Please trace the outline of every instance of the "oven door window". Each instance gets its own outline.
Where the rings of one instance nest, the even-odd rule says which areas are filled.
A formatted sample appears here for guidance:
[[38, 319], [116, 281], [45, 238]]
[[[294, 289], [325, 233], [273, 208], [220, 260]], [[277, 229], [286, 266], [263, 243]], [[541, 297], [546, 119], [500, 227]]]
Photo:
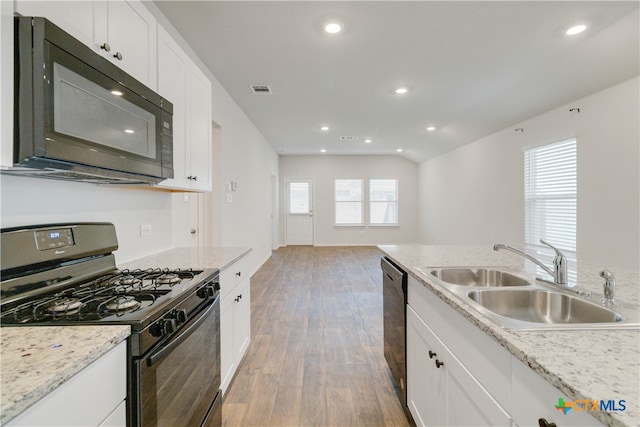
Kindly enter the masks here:
[[199, 316], [180, 329], [176, 337], [136, 363], [140, 380], [139, 389], [140, 404], [138, 405], [140, 426], [174, 427], [179, 425], [200, 426], [214, 400], [220, 384], [220, 363], [219, 298]]

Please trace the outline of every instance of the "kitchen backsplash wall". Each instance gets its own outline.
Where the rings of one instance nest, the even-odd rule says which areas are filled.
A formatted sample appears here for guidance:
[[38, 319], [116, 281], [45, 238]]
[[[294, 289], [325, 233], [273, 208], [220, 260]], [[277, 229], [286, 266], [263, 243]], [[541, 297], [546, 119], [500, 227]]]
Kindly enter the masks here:
[[[172, 246], [171, 223], [171, 193], [101, 186], [90, 184], [1, 175], [0, 179], [1, 209], [1, 224], [3, 228], [24, 225], [67, 222], [91, 221], [110, 222], [115, 224], [120, 249], [116, 251], [116, 262], [126, 262], [145, 255], [167, 249]], [[151, 225], [151, 235], [141, 236], [141, 225]]]
[[[598, 264], [640, 270], [640, 161], [639, 108], [640, 78], [635, 78], [548, 112], [421, 164], [420, 169], [420, 242], [427, 244], [490, 244], [501, 242], [522, 246], [524, 238], [524, 190], [523, 149], [574, 137], [577, 139], [578, 169], [577, 251], [579, 259]], [[580, 112], [570, 112], [569, 108], [579, 108]]]

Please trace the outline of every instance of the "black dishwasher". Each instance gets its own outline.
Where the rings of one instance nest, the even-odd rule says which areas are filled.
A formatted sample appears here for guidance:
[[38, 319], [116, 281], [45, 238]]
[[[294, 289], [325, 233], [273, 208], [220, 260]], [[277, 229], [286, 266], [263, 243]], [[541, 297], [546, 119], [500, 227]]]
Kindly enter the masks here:
[[397, 392], [407, 417], [412, 421], [407, 405], [406, 384], [406, 314], [407, 292], [407, 273], [384, 256], [381, 260], [381, 266], [383, 278], [383, 302], [384, 324], [384, 354], [394, 380]]

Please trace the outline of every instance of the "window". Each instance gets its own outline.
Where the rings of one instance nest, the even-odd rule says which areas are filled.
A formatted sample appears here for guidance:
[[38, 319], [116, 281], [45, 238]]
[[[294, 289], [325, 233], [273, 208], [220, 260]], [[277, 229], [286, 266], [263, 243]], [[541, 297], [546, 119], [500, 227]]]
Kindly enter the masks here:
[[398, 193], [397, 180], [393, 179], [369, 179], [369, 200], [370, 204], [369, 219], [370, 224], [398, 225]]
[[576, 247], [577, 200], [577, 153], [576, 140], [572, 139], [527, 150], [524, 154], [525, 186], [525, 243], [527, 251], [542, 261], [547, 265], [551, 265], [555, 252], [539, 242], [541, 238], [563, 251], [569, 260], [570, 280], [575, 278], [575, 267]]
[[288, 185], [290, 185], [289, 214], [309, 214], [309, 183], [303, 182], [293, 182]]
[[363, 181], [360, 179], [337, 179], [335, 182], [335, 225], [359, 225], [363, 224]]

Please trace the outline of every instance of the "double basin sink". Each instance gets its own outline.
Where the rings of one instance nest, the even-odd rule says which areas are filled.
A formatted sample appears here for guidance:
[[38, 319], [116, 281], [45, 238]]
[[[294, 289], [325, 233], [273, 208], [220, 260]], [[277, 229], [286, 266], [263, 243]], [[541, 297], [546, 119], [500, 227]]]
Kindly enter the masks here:
[[417, 268], [419, 272], [437, 281], [441, 285], [467, 302], [500, 326], [509, 329], [531, 330], [560, 329], [640, 329], [640, 310], [619, 305], [611, 308], [599, 304], [599, 297], [592, 300], [553, 285], [548, 285], [505, 270], [484, 268]]

